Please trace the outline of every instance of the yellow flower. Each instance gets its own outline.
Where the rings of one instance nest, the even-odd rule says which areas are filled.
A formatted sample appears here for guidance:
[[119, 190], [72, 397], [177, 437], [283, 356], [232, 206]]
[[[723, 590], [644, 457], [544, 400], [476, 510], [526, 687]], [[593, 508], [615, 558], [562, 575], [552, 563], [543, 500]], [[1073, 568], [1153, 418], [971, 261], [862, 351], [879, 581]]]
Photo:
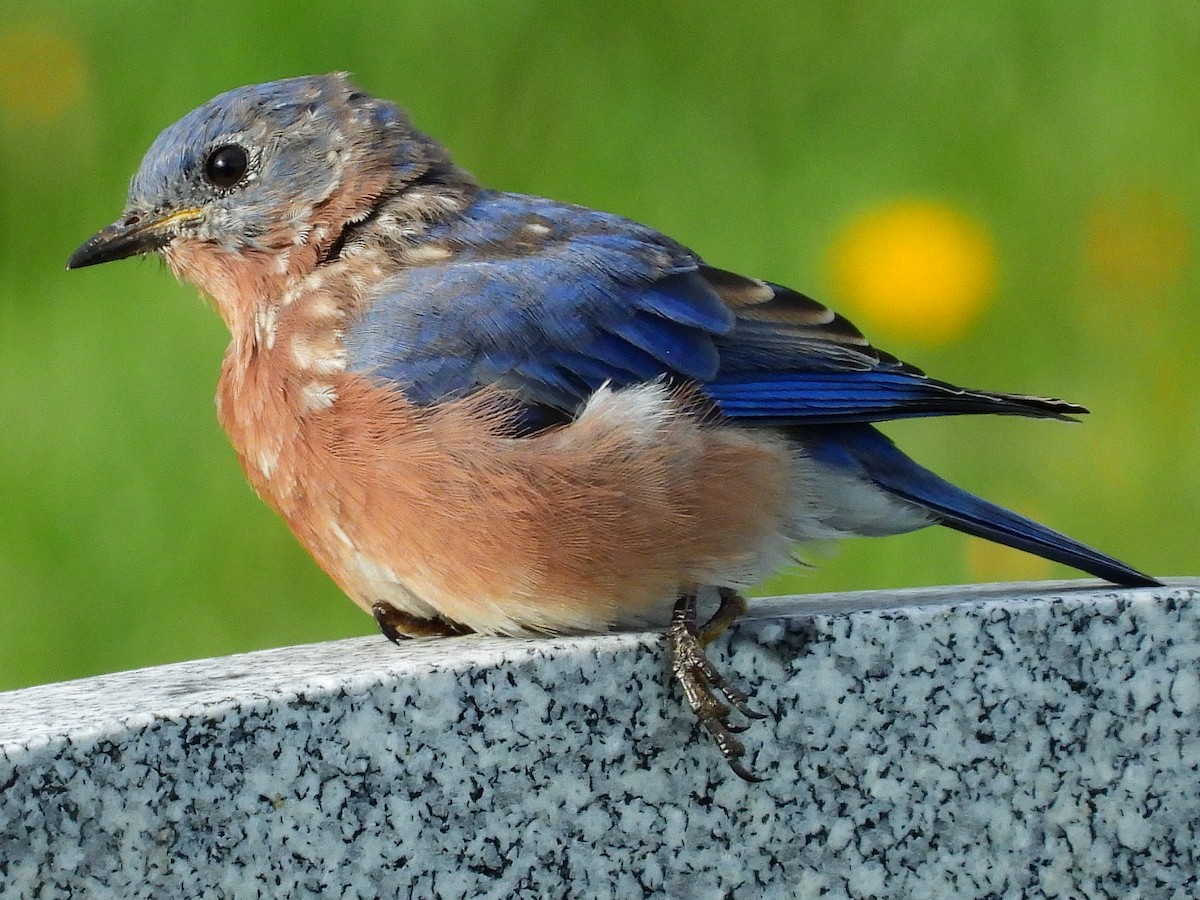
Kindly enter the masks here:
[[939, 344], [962, 336], [975, 322], [995, 290], [997, 260], [993, 242], [983, 225], [947, 204], [908, 198], [883, 205], [851, 221], [833, 243], [829, 259], [835, 290], [852, 316], [860, 316], [869, 331], [883, 332], [902, 338]]

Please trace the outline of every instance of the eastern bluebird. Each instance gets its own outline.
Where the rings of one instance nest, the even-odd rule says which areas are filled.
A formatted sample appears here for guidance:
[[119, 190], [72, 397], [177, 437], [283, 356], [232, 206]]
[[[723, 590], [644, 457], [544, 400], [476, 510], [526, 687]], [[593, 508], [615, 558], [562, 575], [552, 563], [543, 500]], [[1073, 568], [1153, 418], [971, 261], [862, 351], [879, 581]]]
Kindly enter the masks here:
[[[688, 701], [738, 776], [749, 779], [731, 708], [758, 715], [704, 657], [703, 647], [745, 609], [740, 592], [787, 562], [794, 544], [860, 535], [889, 535], [940, 524], [1062, 562], [1121, 585], [1156, 585], [1156, 581], [1104, 554], [951, 485], [909, 459], [871, 423], [907, 417], [985, 413], [1064, 419], [1087, 410], [1061, 400], [956, 388], [872, 346], [844, 317], [787, 287], [721, 270], [657, 231], [618, 216], [560, 202], [482, 188], [393, 104], [363, 94], [341, 73], [244, 87], [222, 94], [161, 132], [133, 179], [124, 213], [71, 255], [68, 269], [159, 251], [173, 271], [212, 297], [232, 336], [221, 370], [216, 407], [252, 485], [283, 517], [321, 566], [388, 636], [577, 633], [666, 625], [673, 671]], [[717, 613], [701, 625], [697, 594], [720, 598]]]

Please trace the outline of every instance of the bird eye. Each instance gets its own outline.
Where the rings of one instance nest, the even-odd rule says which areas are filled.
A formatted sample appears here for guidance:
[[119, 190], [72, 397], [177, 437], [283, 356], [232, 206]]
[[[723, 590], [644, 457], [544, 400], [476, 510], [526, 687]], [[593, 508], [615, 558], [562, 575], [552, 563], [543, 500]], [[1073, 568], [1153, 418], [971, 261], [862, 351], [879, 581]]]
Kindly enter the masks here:
[[224, 145], [212, 151], [205, 162], [205, 176], [213, 184], [222, 188], [231, 188], [242, 179], [248, 169], [248, 157], [245, 149], [237, 145]]

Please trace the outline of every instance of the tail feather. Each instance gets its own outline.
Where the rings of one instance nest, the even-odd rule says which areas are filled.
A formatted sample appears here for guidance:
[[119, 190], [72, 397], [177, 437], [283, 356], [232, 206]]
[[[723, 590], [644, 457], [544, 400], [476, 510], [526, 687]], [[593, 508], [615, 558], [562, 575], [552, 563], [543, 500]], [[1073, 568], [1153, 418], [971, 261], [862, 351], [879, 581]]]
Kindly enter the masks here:
[[1013, 547], [1081, 570], [1119, 585], [1130, 586], [1161, 586], [1160, 582], [1115, 559], [1025, 517], [964, 491], [912, 461], [879, 432], [870, 427], [857, 427], [851, 442], [851, 454], [863, 469], [863, 473], [881, 488], [928, 511], [937, 522], [962, 532]]

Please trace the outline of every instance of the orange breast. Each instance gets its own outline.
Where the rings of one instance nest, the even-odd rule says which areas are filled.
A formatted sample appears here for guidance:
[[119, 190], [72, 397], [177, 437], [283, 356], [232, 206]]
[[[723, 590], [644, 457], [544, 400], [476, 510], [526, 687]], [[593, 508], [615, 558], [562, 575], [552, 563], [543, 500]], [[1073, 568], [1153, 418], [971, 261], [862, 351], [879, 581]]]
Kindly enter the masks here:
[[300, 312], [276, 315], [270, 348], [260, 335], [230, 345], [218, 392], [218, 412], [254, 488], [278, 511], [321, 566], [364, 610], [380, 599], [415, 615], [444, 617], [483, 632], [588, 631], [663, 619], [682, 588], [699, 584], [749, 584], [779, 562], [786, 497], [787, 450], [769, 438], [703, 424], [656, 385], [597, 395], [575, 423], [528, 439], [504, 436], [497, 397], [481, 395], [428, 409], [414, 407], [397, 391], [386, 390], [353, 373], [299, 367], [293, 347], [298, 340], [312, 346], [311, 322]]

